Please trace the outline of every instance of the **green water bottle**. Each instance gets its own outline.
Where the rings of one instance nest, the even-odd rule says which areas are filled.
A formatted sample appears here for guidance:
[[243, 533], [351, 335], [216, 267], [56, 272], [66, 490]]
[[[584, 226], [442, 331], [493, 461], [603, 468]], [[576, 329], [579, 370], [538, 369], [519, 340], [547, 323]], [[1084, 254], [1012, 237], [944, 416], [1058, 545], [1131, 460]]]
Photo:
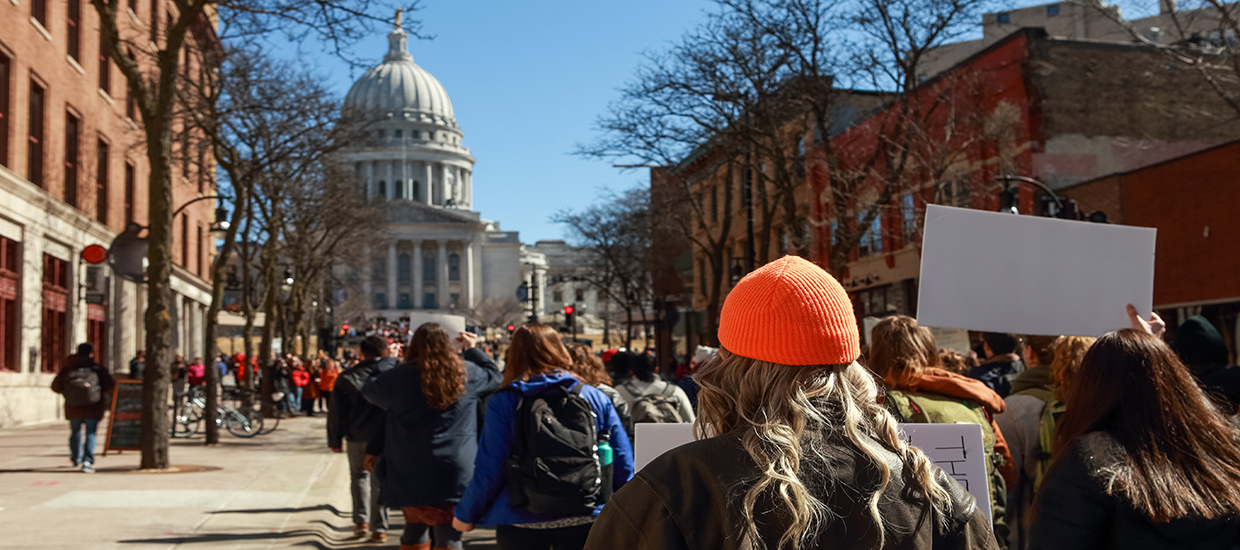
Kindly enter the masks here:
[[597, 453], [600, 466], [600, 503], [605, 503], [610, 497], [613, 491], [613, 474], [614, 451], [610, 443], [610, 433], [605, 431], [598, 434]]

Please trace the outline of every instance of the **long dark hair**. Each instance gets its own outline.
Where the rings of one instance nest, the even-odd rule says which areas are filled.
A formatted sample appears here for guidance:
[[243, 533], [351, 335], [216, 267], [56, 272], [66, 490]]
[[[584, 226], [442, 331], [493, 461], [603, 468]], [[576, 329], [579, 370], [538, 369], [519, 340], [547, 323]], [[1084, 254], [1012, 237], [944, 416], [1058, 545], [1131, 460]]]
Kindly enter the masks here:
[[1066, 400], [1067, 408], [1057, 427], [1053, 470], [1064, 460], [1064, 453], [1073, 442], [1090, 432], [1105, 431], [1121, 448], [1124, 462], [1115, 477], [1104, 484], [1108, 494], [1119, 496], [1158, 523], [1189, 516], [1211, 519], [1240, 515], [1240, 433], [1213, 407], [1180, 360], [1160, 339], [1139, 330], [1125, 329], [1100, 337], [1085, 355]]
[[422, 390], [429, 408], [436, 410], [444, 410], [456, 402], [465, 392], [466, 374], [463, 361], [452, 347], [451, 338], [443, 327], [437, 323], [427, 323], [420, 326], [415, 332], [406, 351], [406, 360], [417, 368], [420, 375]]
[[572, 360], [570, 355], [561, 340], [559, 333], [547, 325], [532, 323], [523, 326], [514, 333], [507, 353], [503, 384], [507, 385], [516, 380], [525, 380], [530, 376], [541, 374], [555, 370], [571, 372]]

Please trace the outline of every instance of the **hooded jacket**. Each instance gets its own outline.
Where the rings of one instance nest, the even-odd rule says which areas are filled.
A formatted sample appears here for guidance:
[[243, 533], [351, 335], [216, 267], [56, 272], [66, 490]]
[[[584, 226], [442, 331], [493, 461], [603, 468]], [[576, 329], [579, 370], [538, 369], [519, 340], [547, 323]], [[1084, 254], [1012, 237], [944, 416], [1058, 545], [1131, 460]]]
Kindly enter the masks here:
[[1085, 435], [1067, 448], [1044, 480], [1038, 495], [1037, 514], [1032, 523], [1030, 549], [1035, 550], [1152, 550], [1187, 548], [1198, 550], [1232, 550], [1240, 539], [1240, 518], [1235, 517], [1219, 520], [1184, 518], [1163, 522], [1156, 522], [1138, 511], [1120, 496], [1108, 495], [1105, 488], [1109, 480], [1124, 475], [1127, 464], [1121, 447], [1105, 432], [1097, 431]]
[[992, 357], [985, 363], [970, 370], [968, 377], [981, 381], [1001, 398], [1005, 398], [1012, 392], [1011, 385], [1025, 369], [1023, 361], [1018, 355], [1010, 353]]
[[[510, 508], [505, 467], [511, 455], [516, 423], [515, 415], [520, 396], [517, 392], [499, 391], [488, 400], [483, 428], [471, 479], [468, 487], [454, 510], [455, 517], [465, 523], [489, 525], [515, 525], [553, 521], [561, 518]], [[613, 451], [613, 488], [618, 490], [633, 477], [633, 453], [618, 415], [609, 398], [597, 389], [587, 385], [582, 388], [580, 395], [590, 403], [596, 415], [597, 430], [610, 432]], [[526, 381], [514, 381], [511, 385], [522, 395], [541, 394], [553, 385], [561, 385], [570, 390], [580, 382], [570, 374], [558, 370], [531, 377]], [[593, 513], [597, 516], [604, 507], [600, 505]], [[608, 546], [620, 549], [626, 546]]]
[[[665, 453], [646, 467], [610, 500], [592, 528], [586, 546], [587, 550], [633, 549], [640, 550], [736, 550], [753, 547], [742, 540], [741, 494], [760, 472], [741, 443], [742, 429], [716, 437], [692, 442]], [[909, 491], [903, 461], [895, 454], [881, 449], [879, 453], [890, 468], [890, 479], [877, 506], [885, 524], [886, 549], [916, 549], [981, 550], [997, 548], [988, 517], [979, 510], [973, 497], [941, 470], [934, 466], [934, 481], [950, 495], [950, 505], [942, 514], [934, 512], [922, 497]], [[828, 465], [821, 475], [835, 484], [810, 484], [829, 509], [828, 522], [806, 550], [878, 547], [877, 533], [861, 492], [877, 488], [877, 471], [853, 446], [831, 441], [814, 450], [826, 456]], [[772, 549], [784, 529], [775, 513], [756, 514], [761, 535]], [[774, 508], [769, 503], [759, 502], [758, 511]]]
[[1016, 477], [1011, 453], [1001, 430], [994, 417], [1006, 410], [1006, 404], [1001, 397], [980, 381], [936, 368], [922, 369], [919, 381], [908, 390], [912, 392], [925, 392], [971, 400], [983, 406], [995, 437], [994, 452], [1002, 457], [1007, 464], [998, 468], [1006, 483], [1013, 484]]
[[398, 360], [388, 357], [365, 359], [341, 373], [337, 380], [330, 400], [327, 425], [328, 443], [329, 448], [341, 448], [345, 439], [356, 442], [366, 442], [375, 434], [383, 430], [384, 411], [368, 402], [361, 394], [361, 389], [368, 380], [390, 370], [396, 366]]
[[1240, 412], [1240, 367], [1228, 367], [1228, 349], [1221, 335], [1204, 316], [1193, 316], [1178, 328], [1176, 336], [1170, 345], [1184, 364], [1190, 368], [1205, 392], [1213, 398], [1222, 411], [1229, 415], [1234, 415]]
[[91, 405], [76, 407], [64, 404], [65, 419], [87, 419], [102, 420], [111, 398], [111, 393], [115, 383], [113, 378], [104, 367], [98, 364], [88, 355], [75, 354], [68, 357], [65, 365], [54, 378], [51, 387], [54, 392], [63, 394], [68, 373], [79, 368], [90, 368], [95, 372], [99, 380], [102, 396], [99, 402]]
[[372, 379], [363, 386], [362, 393], [367, 401], [386, 411], [381, 464], [379, 468], [384, 504], [393, 507], [441, 506], [458, 502], [473, 474], [475, 455], [478, 449], [477, 410], [482, 398], [500, 386], [502, 375], [493, 361], [484, 353], [474, 347], [464, 353], [465, 393], [444, 410], [431, 409], [427, 404], [422, 387], [420, 371], [417, 365], [408, 362]]

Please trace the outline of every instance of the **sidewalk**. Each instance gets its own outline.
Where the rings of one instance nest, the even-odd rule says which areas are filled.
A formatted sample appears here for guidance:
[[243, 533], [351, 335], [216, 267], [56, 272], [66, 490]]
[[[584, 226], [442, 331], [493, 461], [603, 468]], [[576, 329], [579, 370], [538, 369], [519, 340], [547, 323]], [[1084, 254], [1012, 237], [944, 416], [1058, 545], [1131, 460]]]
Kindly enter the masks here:
[[[67, 422], [0, 431], [0, 530], [5, 548], [108, 549], [118, 548], [181, 549], [261, 549], [303, 547], [326, 549], [397, 549], [402, 523], [399, 512], [393, 512], [389, 543], [379, 545], [352, 538], [347, 458], [330, 452], [325, 445], [324, 418], [285, 419], [274, 433], [246, 440], [222, 433], [219, 447], [204, 448], [201, 435], [189, 440], [174, 440], [169, 452], [173, 466], [202, 466], [206, 471], [170, 474], [133, 474], [140, 460], [137, 451], [101, 456], [103, 438], [101, 425], [95, 475], [74, 471], [68, 463]], [[480, 530], [466, 535], [467, 549], [494, 549], [494, 531]]]

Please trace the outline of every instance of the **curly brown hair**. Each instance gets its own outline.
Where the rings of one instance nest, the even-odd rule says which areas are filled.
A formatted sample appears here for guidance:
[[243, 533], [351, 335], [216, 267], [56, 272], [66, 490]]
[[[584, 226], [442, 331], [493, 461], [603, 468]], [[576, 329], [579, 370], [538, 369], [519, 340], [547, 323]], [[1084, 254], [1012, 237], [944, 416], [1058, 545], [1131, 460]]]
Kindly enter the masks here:
[[503, 382], [505, 386], [517, 380], [525, 380], [529, 377], [557, 370], [571, 371], [572, 360], [559, 335], [554, 329], [546, 325], [535, 323], [529, 323], [516, 330], [512, 337], [507, 354]]
[[420, 374], [422, 389], [428, 408], [435, 410], [444, 410], [456, 402], [465, 392], [466, 373], [463, 361], [453, 348], [448, 332], [438, 323], [427, 323], [420, 326], [415, 332], [406, 351], [406, 360], [417, 368]]
[[600, 357], [594, 354], [589, 346], [585, 344], [573, 344], [567, 347], [573, 362], [568, 370], [579, 379], [589, 385], [597, 387], [601, 385], [613, 385], [613, 379], [607, 374], [604, 364]]

